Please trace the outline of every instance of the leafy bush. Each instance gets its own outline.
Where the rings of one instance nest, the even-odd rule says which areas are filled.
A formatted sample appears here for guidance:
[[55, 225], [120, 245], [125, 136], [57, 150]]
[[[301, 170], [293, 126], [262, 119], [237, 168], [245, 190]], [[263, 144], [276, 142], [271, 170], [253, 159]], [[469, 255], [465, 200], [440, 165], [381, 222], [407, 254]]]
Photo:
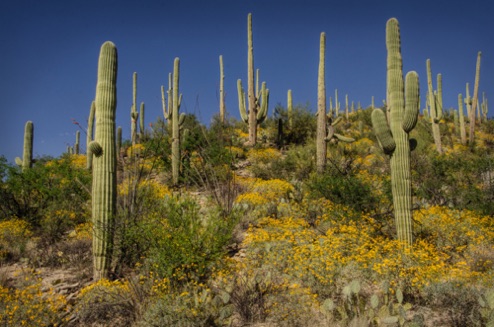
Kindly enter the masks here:
[[68, 309], [64, 296], [57, 294], [50, 290], [44, 292], [42, 283], [35, 271], [27, 270], [18, 272], [16, 278], [17, 284], [10, 288], [0, 286], [0, 323], [5, 326], [19, 326], [46, 327], [60, 324], [67, 320], [65, 316]]
[[18, 260], [25, 254], [26, 246], [32, 233], [27, 222], [17, 219], [9, 219], [11, 220], [0, 221], [0, 262], [4, 261], [11, 261]]

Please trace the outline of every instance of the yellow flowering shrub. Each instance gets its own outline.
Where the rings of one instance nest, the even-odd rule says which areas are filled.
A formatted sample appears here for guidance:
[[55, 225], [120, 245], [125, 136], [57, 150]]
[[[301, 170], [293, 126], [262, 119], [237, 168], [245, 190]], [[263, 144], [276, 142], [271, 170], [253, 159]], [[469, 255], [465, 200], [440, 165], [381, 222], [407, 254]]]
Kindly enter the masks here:
[[3, 326], [30, 326], [34, 327], [53, 326], [59, 325], [62, 321], [64, 314], [69, 308], [67, 305], [65, 297], [50, 290], [44, 292], [41, 280], [37, 274], [33, 271], [24, 271], [17, 274], [16, 279], [21, 282], [15, 288], [7, 288], [0, 285], [0, 324]]
[[255, 148], [253, 148], [249, 150], [247, 154], [247, 158], [253, 165], [261, 163], [265, 164], [270, 162], [281, 157], [281, 152], [275, 149], [271, 148], [263, 148], [259, 149]]
[[3, 221], [0, 221], [0, 261], [10, 258], [16, 258], [20, 257], [23, 253], [25, 249], [27, 243], [32, 234], [29, 228], [29, 224], [25, 221], [15, 218]]
[[154, 199], [162, 199], [166, 196], [171, 194], [171, 192], [166, 185], [162, 184], [157, 181], [153, 179], [146, 179], [140, 180], [137, 186], [136, 185], [135, 178], [125, 178], [117, 187], [117, 191], [120, 196], [128, 196], [130, 191], [135, 189], [139, 192], [145, 192], [150, 195]]
[[286, 181], [278, 179], [274, 179], [266, 180], [250, 178], [238, 178], [238, 183], [248, 191], [238, 196], [235, 202], [238, 203], [244, 203], [254, 207], [270, 203], [276, 203], [283, 199], [288, 199], [290, 194], [294, 191], [293, 185]]
[[75, 155], [70, 155], [70, 157], [71, 165], [78, 169], [86, 169], [87, 165], [87, 162], [86, 155], [80, 154], [73, 154]]
[[[379, 226], [372, 218], [362, 215], [360, 220], [344, 219], [336, 220], [331, 212], [320, 213], [314, 221], [315, 228], [311, 228], [305, 219], [291, 217], [273, 218], [262, 218], [257, 225], [248, 228], [244, 242], [247, 250], [247, 266], [260, 267], [267, 265], [282, 273], [298, 279], [324, 292], [328, 292], [355, 278], [365, 278], [377, 282], [387, 281], [390, 287], [403, 287], [410, 291], [418, 291], [435, 282], [453, 281], [459, 283], [487, 282], [492, 277], [490, 272], [483, 273], [474, 269], [473, 254], [486, 249], [486, 244], [494, 244], [492, 224], [487, 217], [479, 217], [467, 212], [450, 212], [448, 217], [440, 208], [431, 208], [428, 214], [422, 213], [418, 219], [423, 225], [432, 226], [429, 238], [417, 238], [411, 248], [404, 250], [399, 241], [387, 238], [380, 233]], [[443, 215], [442, 222], [437, 222], [438, 214]], [[343, 215], [344, 210], [333, 205]], [[452, 248], [454, 252], [463, 256], [453, 256]], [[449, 219], [457, 219], [455, 224]], [[352, 273], [348, 276], [349, 266]], [[425, 222], [426, 218], [432, 221]]]

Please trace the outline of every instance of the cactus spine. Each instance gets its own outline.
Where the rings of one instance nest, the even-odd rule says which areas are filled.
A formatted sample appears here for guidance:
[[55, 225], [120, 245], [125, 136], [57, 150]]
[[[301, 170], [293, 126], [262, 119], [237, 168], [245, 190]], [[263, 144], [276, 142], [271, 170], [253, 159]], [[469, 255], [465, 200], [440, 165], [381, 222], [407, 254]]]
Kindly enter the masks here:
[[412, 245], [412, 206], [411, 183], [409, 132], [416, 126], [419, 110], [419, 87], [418, 76], [416, 72], [409, 72], [406, 76], [406, 86], [403, 82], [401, 47], [399, 24], [396, 18], [392, 18], [387, 22], [386, 31], [386, 42], [388, 54], [387, 59], [387, 92], [389, 99], [390, 120], [388, 125], [385, 112], [380, 109], [374, 109], [372, 113], [372, 124], [378, 139], [385, 153], [390, 155], [391, 178], [395, 219], [398, 239], [408, 246]]
[[89, 147], [90, 142], [93, 140], [93, 134], [94, 126], [95, 112], [96, 108], [95, 105], [95, 101], [92, 101], [88, 120], [88, 125], [86, 139], [86, 168], [89, 170], [93, 169], [92, 168], [92, 163], [93, 155]]
[[223, 59], [222, 55], [219, 56], [220, 72], [220, 80], [219, 97], [220, 117], [220, 121], [223, 125], [225, 122], [225, 110], [226, 112], [225, 104], [224, 83], [224, 72]]
[[93, 162], [92, 203], [93, 241], [93, 258], [94, 268], [93, 277], [95, 281], [109, 276], [113, 246], [114, 223], [116, 208], [116, 159], [115, 124], [116, 98], [117, 60], [117, 49], [112, 42], [106, 41], [101, 48], [98, 66], [98, 76], [95, 101], [96, 105], [96, 121], [95, 140], [88, 145], [94, 155]]
[[437, 74], [437, 85], [438, 89], [437, 93], [434, 92], [432, 82], [432, 74], [431, 70], [430, 59], [427, 59], [426, 64], [427, 72], [428, 90], [428, 94], [429, 114], [432, 126], [433, 136], [436, 147], [437, 152], [442, 154], [442, 150], [441, 137], [440, 132], [439, 123], [442, 118], [443, 113], [442, 106], [442, 79], [441, 74]]
[[34, 127], [32, 121], [27, 121], [25, 125], [24, 138], [23, 152], [23, 156], [22, 161], [18, 156], [15, 160], [18, 165], [22, 167], [23, 172], [31, 168], [33, 161], [33, 139]]
[[478, 52], [476, 68], [475, 80], [471, 109], [469, 113], [470, 126], [469, 127], [469, 143], [472, 147], [474, 143], [474, 137], [475, 137], [474, 133], [475, 129], [475, 111], [477, 106], [478, 98], [478, 92], [480, 76], [481, 51]]
[[257, 74], [256, 83], [256, 90], [254, 87], [254, 68], [253, 47], [252, 24], [252, 15], [250, 12], [247, 19], [248, 41], [248, 79], [247, 83], [248, 105], [248, 113], [245, 104], [245, 95], [240, 78], [237, 83], [239, 102], [239, 109], [242, 120], [248, 123], [249, 129], [249, 145], [254, 146], [257, 142], [257, 128], [258, 124], [262, 123], [267, 116], [269, 96], [269, 92], [264, 81], [262, 84], [261, 90], [259, 94], [259, 74]]
[[326, 124], [327, 120], [326, 111], [326, 97], [325, 74], [325, 55], [326, 35], [323, 31], [320, 35], [320, 51], [319, 56], [318, 79], [318, 97], [317, 104], [318, 102], [317, 118], [316, 159], [316, 167], [318, 173], [323, 173], [325, 169], [327, 152], [326, 135]]

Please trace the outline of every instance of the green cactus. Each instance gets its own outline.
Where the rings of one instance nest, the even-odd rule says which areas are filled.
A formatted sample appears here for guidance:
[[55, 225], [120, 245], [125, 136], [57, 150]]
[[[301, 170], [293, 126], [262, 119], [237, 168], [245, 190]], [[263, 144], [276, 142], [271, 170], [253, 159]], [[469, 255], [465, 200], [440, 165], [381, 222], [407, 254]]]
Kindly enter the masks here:
[[466, 135], [465, 121], [463, 111], [463, 101], [462, 94], [458, 94], [458, 112], [460, 137], [461, 143], [462, 145], [466, 145], [467, 142]]
[[136, 104], [137, 96], [137, 74], [135, 71], [133, 74], [133, 100], [131, 108], [131, 142], [133, 146], [137, 143], [137, 122], [139, 115], [137, 111], [137, 102]]
[[247, 81], [248, 107], [246, 108], [245, 100], [245, 95], [240, 78], [237, 83], [239, 102], [239, 109], [242, 120], [248, 124], [249, 128], [249, 145], [254, 146], [257, 142], [257, 127], [267, 116], [269, 96], [269, 91], [266, 87], [265, 81], [263, 82], [261, 91], [259, 91], [259, 74], [257, 74], [256, 83], [256, 89], [254, 89], [254, 68], [253, 47], [252, 24], [252, 15], [250, 12], [247, 17], [248, 43], [248, 54], [247, 58], [248, 62], [248, 77]]
[[24, 137], [23, 154], [23, 158], [21, 159], [17, 156], [15, 160], [16, 164], [22, 167], [22, 171], [26, 171], [32, 167], [33, 159], [33, 144], [34, 126], [32, 121], [27, 121], [25, 125]]
[[117, 68], [117, 49], [112, 42], [106, 41], [101, 48], [98, 66], [98, 75], [95, 100], [96, 106], [96, 117], [95, 140], [90, 143], [89, 147], [94, 156], [93, 160], [92, 205], [93, 239], [93, 260], [94, 266], [93, 279], [96, 281], [103, 278], [108, 278], [111, 267], [111, 260], [113, 248], [114, 222], [116, 210], [116, 153], [115, 130], [116, 92]]
[[[318, 73], [318, 110], [316, 114], [317, 118], [316, 147], [316, 168], [318, 173], [324, 172], [326, 166], [327, 146], [327, 142], [333, 140], [339, 140], [345, 142], [353, 142], [354, 139], [343, 136], [334, 132], [334, 127], [342, 120], [342, 116], [338, 117], [333, 121], [332, 113], [331, 109], [329, 114], [326, 113], [326, 97], [325, 74], [325, 52], [326, 36], [323, 31], [320, 36], [320, 49]], [[334, 93], [337, 99], [337, 89]], [[335, 111], [338, 112], [338, 106]]]
[[92, 168], [92, 163], [93, 155], [90, 150], [88, 145], [93, 139], [94, 120], [96, 107], [95, 106], [95, 101], [92, 101], [88, 121], [88, 125], [86, 139], [86, 168], [89, 170], [93, 169]]
[[168, 97], [168, 102], [165, 95], [164, 86], [161, 86], [162, 100], [164, 118], [168, 120], [168, 125], [171, 126], [172, 142], [172, 180], [174, 186], [178, 185], [179, 180], [181, 156], [180, 151], [180, 131], [183, 127], [185, 116], [183, 113], [179, 115], [179, 111], [182, 98], [182, 94], [179, 95], [179, 73], [180, 59], [175, 57], [173, 74], [169, 74], [169, 85], [167, 93]]
[[406, 76], [406, 81], [404, 86], [402, 67], [401, 46], [399, 24], [396, 18], [390, 18], [387, 23], [386, 28], [387, 64], [388, 88], [387, 93], [389, 97], [390, 118], [389, 125], [386, 119], [386, 114], [380, 109], [374, 109], [371, 116], [373, 127], [379, 142], [385, 153], [390, 155], [391, 178], [395, 219], [398, 239], [408, 246], [412, 245], [412, 197], [411, 190], [410, 147], [409, 132], [416, 126], [419, 110], [419, 84], [417, 72], [409, 72]]
[[287, 93], [287, 109], [288, 121], [288, 125], [289, 129], [292, 129], [293, 127], [293, 108], [292, 95], [292, 91], [290, 88]]
[[139, 114], [139, 128], [140, 132], [139, 135], [139, 139], [142, 143], [142, 139], [144, 138], [145, 130], [144, 120], [145, 116], [145, 106], [144, 102], [141, 102]]
[[488, 102], [485, 96], [485, 92], [483, 92], [482, 95], [482, 103], [481, 105], [483, 117], [484, 121], [486, 121], [489, 119], [487, 118], [488, 112]]
[[475, 127], [475, 111], [477, 106], [478, 98], [478, 92], [480, 76], [481, 51], [478, 52], [476, 68], [475, 81], [473, 95], [471, 102], [471, 109], [469, 113], [470, 122], [469, 131], [469, 142], [470, 146], [473, 146], [475, 139], [475, 133], [474, 135]]
[[76, 131], [76, 141], [74, 145], [74, 154], [78, 155], [80, 150], [80, 131]]
[[225, 76], [224, 75], [223, 56], [221, 55], [219, 56], [220, 72], [220, 86], [219, 90], [220, 114], [220, 121], [223, 125], [225, 123], [226, 109], [225, 103], [224, 84], [224, 80]]
[[432, 82], [432, 74], [431, 70], [430, 59], [427, 59], [426, 64], [427, 71], [428, 91], [428, 100], [430, 121], [432, 125], [433, 136], [436, 147], [437, 153], [442, 153], [442, 147], [440, 130], [439, 125], [441, 119], [443, 115], [442, 100], [442, 79], [441, 74], [437, 74], [437, 85], [438, 89], [437, 92], [434, 92]]
[[325, 74], [325, 57], [326, 35], [323, 31], [320, 35], [320, 51], [319, 55], [318, 78], [318, 102], [317, 117], [316, 150], [316, 167], [318, 173], [323, 173], [326, 165], [327, 147], [326, 139], [327, 135], [326, 126], [327, 122], [326, 109], [326, 97]]

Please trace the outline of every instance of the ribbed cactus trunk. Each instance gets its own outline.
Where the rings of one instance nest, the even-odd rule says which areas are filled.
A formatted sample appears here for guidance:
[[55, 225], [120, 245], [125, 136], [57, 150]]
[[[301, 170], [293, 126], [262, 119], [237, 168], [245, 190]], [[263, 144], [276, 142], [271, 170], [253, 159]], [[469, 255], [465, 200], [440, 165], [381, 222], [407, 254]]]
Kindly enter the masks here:
[[[427, 73], [428, 89], [428, 94], [429, 114], [432, 127], [433, 136], [437, 152], [442, 154], [442, 147], [440, 130], [439, 125], [440, 121], [442, 117], [442, 79], [440, 73], [437, 77], [438, 94], [434, 94], [433, 86], [432, 81], [432, 74], [431, 70], [430, 59], [427, 59], [426, 64]], [[439, 95], [439, 90], [441, 91]]]
[[17, 164], [22, 167], [23, 172], [31, 168], [33, 160], [33, 144], [34, 126], [32, 121], [27, 121], [25, 125], [24, 137], [23, 152], [23, 156], [22, 161], [18, 156], [16, 159]]
[[465, 120], [463, 110], [463, 101], [462, 94], [458, 94], [458, 109], [460, 137], [461, 143], [462, 145], [466, 145], [467, 141], [466, 137], [466, 133]]
[[477, 106], [478, 98], [478, 92], [480, 76], [481, 51], [478, 52], [476, 67], [476, 71], [474, 88], [472, 101], [471, 108], [469, 113], [470, 117], [469, 138], [469, 142], [472, 147], [474, 143], [475, 133], [474, 135], [475, 127], [475, 111]]
[[180, 166], [180, 144], [179, 121], [179, 114], [178, 116], [179, 108], [179, 70], [180, 62], [179, 58], [175, 58], [174, 62], [173, 79], [172, 98], [173, 96], [172, 104], [173, 108], [172, 109], [172, 179], [173, 185], [178, 185], [179, 180]]
[[223, 59], [222, 55], [219, 56], [220, 74], [220, 78], [219, 97], [220, 117], [220, 121], [223, 125], [225, 122], [226, 108], [225, 104], [224, 83], [224, 72]]
[[144, 123], [145, 117], [145, 106], [144, 102], [141, 102], [139, 114], [139, 132], [140, 130], [139, 136], [140, 141], [141, 143], [145, 133], [145, 127]]
[[398, 239], [408, 246], [412, 245], [412, 204], [411, 181], [409, 132], [415, 127], [419, 111], [419, 94], [418, 75], [414, 72], [409, 72], [406, 77], [406, 86], [403, 80], [401, 48], [399, 25], [397, 19], [393, 18], [387, 21], [386, 32], [386, 42], [388, 54], [387, 61], [387, 91], [390, 120], [388, 125], [385, 113], [380, 109], [375, 109], [372, 114], [372, 123], [380, 144], [386, 153], [390, 155], [391, 178], [395, 219]]
[[318, 98], [317, 123], [316, 146], [316, 168], [318, 173], [323, 173], [325, 169], [326, 165], [327, 146], [326, 139], [327, 132], [326, 127], [327, 122], [326, 109], [326, 97], [325, 74], [325, 54], [326, 36], [323, 31], [320, 36], [320, 51], [319, 56], [318, 79]]
[[293, 108], [292, 95], [292, 91], [291, 89], [287, 91], [287, 109], [288, 121], [288, 125], [289, 129], [292, 129], [293, 127]]
[[252, 21], [252, 15], [250, 12], [247, 19], [248, 41], [248, 79], [247, 93], [248, 95], [248, 106], [249, 114], [248, 118], [249, 132], [249, 144], [253, 146], [257, 144], [257, 111], [256, 96], [254, 82], [254, 63], [253, 44]]
[[131, 142], [133, 146], [137, 143], [137, 122], [138, 118], [137, 105], [136, 100], [137, 102], [137, 74], [135, 71], [133, 74], [133, 100], [131, 110]]
[[95, 140], [89, 144], [94, 155], [93, 162], [92, 203], [93, 241], [93, 259], [94, 265], [93, 280], [97, 280], [108, 277], [110, 271], [113, 247], [114, 224], [116, 209], [116, 152], [115, 129], [116, 94], [117, 66], [117, 50], [114, 44], [108, 41], [102, 45], [98, 65], [98, 76], [95, 101], [96, 105], [96, 121]]
[[74, 152], [77, 156], [79, 154], [80, 148], [80, 131], [78, 131], [80, 130], [76, 131], [76, 141], [74, 145]]
[[86, 167], [88, 170], [92, 170], [92, 165], [93, 155], [89, 147], [90, 142], [93, 140], [93, 134], [94, 126], [95, 112], [96, 108], [95, 105], [95, 101], [92, 101], [88, 120], [88, 125], [86, 139]]

